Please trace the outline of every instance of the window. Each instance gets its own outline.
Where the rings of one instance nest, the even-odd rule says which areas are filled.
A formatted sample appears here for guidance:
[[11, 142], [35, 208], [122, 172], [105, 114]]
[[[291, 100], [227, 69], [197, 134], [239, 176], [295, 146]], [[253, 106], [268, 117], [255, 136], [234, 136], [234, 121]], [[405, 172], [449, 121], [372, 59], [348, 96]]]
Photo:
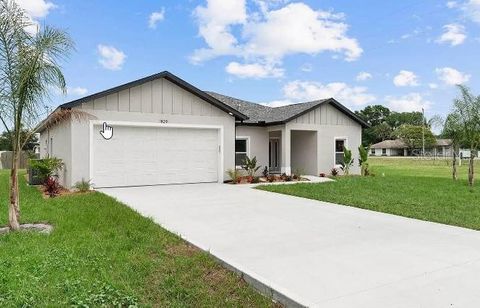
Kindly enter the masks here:
[[371, 150], [371, 154], [374, 155], [376, 154], [375, 150], [373, 147]]
[[335, 164], [337, 165], [341, 165], [343, 162], [343, 154], [346, 140], [342, 139], [336, 139], [335, 142]]
[[235, 140], [235, 165], [237, 166], [241, 166], [244, 164], [244, 160], [247, 156], [248, 139], [246, 138], [240, 138]]
[[387, 155], [387, 150], [388, 149], [384, 148], [382, 150], [382, 155], [385, 156]]
[[49, 157], [53, 157], [53, 138], [50, 138], [50, 148]]

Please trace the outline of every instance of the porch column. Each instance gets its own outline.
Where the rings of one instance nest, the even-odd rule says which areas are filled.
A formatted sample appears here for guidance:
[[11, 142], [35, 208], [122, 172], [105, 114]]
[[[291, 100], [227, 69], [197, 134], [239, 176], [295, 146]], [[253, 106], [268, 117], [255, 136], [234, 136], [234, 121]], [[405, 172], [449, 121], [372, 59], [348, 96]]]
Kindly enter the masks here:
[[291, 175], [291, 133], [289, 128], [285, 126], [282, 130], [282, 140], [281, 147], [282, 145], [281, 166], [281, 173], [286, 173], [287, 175]]

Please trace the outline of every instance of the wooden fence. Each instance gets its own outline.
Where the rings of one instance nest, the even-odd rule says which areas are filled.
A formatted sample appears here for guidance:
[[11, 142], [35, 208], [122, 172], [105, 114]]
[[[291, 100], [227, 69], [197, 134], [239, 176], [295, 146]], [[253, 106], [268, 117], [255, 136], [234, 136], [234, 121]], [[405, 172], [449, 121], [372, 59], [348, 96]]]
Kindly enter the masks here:
[[[0, 164], [0, 169], [10, 169], [12, 168], [12, 164], [13, 152], [11, 151], [1, 151], [0, 154], [0, 160], [1, 166]], [[21, 156], [19, 169], [24, 169], [28, 167], [28, 161], [29, 157], [27, 153], [22, 151]]]

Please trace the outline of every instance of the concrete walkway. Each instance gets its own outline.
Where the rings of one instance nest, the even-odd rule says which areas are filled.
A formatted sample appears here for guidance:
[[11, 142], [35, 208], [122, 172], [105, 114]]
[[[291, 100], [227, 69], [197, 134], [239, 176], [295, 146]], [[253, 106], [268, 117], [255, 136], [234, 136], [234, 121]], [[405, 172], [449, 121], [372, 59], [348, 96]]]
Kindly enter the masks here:
[[233, 185], [211, 184], [196, 184], [125, 188], [101, 189], [101, 191], [122, 201], [146, 216], [150, 217], [167, 229], [182, 236], [195, 245], [205, 250], [301, 305], [316, 307], [480, 307], [480, 232], [321, 202], [245, 188]]

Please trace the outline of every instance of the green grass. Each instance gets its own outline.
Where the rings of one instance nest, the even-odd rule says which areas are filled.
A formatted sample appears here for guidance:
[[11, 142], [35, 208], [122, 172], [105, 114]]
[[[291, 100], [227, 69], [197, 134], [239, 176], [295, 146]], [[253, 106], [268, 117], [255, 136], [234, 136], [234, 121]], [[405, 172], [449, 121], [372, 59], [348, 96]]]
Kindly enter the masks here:
[[[106, 195], [95, 193], [66, 196], [45, 200], [36, 188], [27, 186], [22, 175], [21, 193], [22, 222], [48, 222], [56, 227], [51, 235], [22, 232], [0, 235], [0, 307], [59, 306], [121, 306], [125, 307], [131, 305], [163, 307], [240, 307], [272, 306], [271, 300], [260, 295], [234, 274], [222, 268], [207, 254], [187, 245], [184, 241]], [[7, 224], [8, 172], [0, 170], [0, 194], [3, 205], [0, 212], [0, 226]]]
[[[466, 163], [459, 169], [460, 179], [455, 183], [451, 178], [451, 168], [445, 160], [429, 161], [413, 159], [370, 158], [370, 164], [375, 176], [369, 177], [352, 176], [348, 177], [337, 177], [335, 182], [316, 184], [275, 185], [262, 186], [258, 189], [336, 203], [361, 208], [403, 216], [480, 230], [480, 180], [472, 190], [467, 184], [467, 168]], [[480, 172], [480, 162], [476, 161], [476, 167]]]

